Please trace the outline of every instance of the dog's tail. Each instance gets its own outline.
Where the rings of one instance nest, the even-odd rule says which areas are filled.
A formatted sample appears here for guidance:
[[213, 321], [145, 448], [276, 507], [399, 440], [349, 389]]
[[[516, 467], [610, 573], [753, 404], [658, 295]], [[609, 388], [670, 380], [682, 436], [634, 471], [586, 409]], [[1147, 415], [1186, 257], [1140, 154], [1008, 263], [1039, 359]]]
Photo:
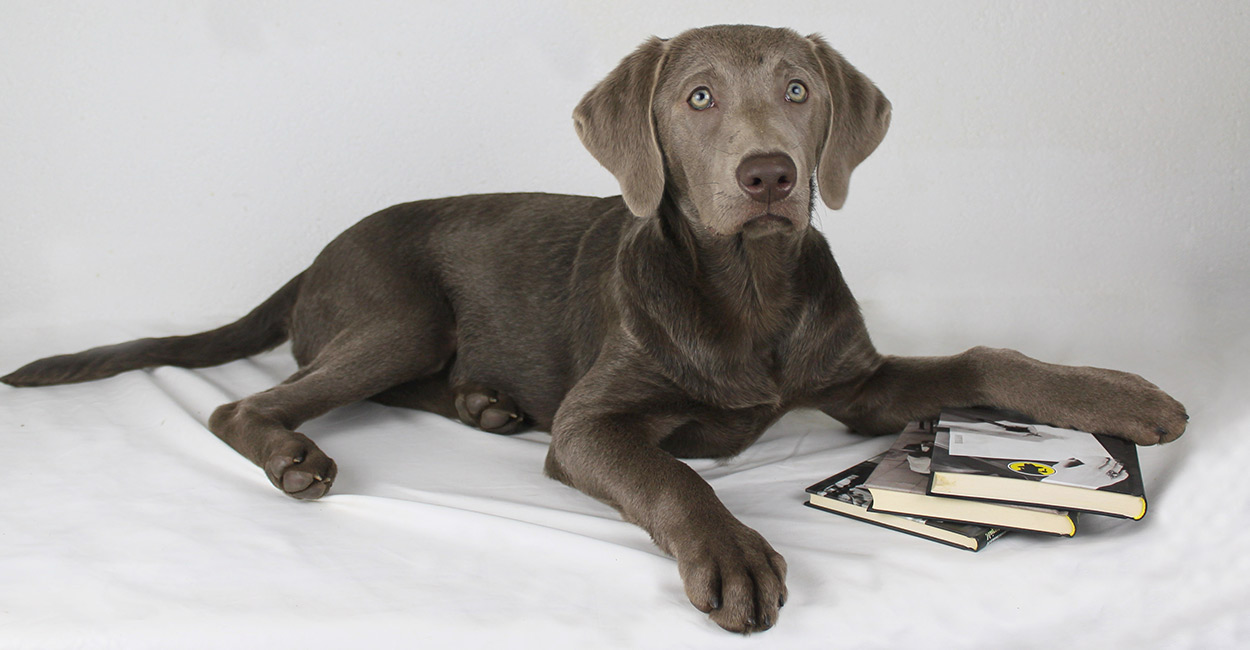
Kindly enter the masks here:
[[106, 378], [126, 371], [168, 365], [190, 368], [207, 367], [250, 356], [273, 348], [288, 339], [289, 320], [303, 274], [295, 277], [264, 302], [238, 321], [213, 330], [192, 335], [141, 339], [119, 344], [94, 348], [79, 353], [49, 357], [28, 364], [8, 375], [0, 378], [0, 382], [21, 387], [76, 383]]

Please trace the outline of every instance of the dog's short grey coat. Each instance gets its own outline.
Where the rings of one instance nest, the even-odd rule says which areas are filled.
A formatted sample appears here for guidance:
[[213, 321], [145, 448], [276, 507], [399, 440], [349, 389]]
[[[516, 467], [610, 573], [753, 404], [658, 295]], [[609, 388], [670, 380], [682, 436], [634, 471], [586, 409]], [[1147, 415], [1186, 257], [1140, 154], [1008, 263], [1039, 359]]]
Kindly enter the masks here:
[[812, 406], [866, 434], [897, 432], [908, 420], [933, 416], [943, 406], [989, 405], [1025, 413], [1043, 422], [1123, 436], [1143, 445], [1172, 440], [1184, 432], [1187, 417], [1181, 404], [1136, 375], [1109, 370], [1050, 365], [1009, 350], [976, 348], [951, 357], [905, 358], [879, 355], [823, 236], [808, 225], [816, 192], [831, 209], [842, 207], [852, 170], [875, 149], [887, 130], [891, 106], [875, 86], [818, 37], [761, 27], [718, 26], [645, 42], [582, 100], [574, 114], [576, 129], [590, 152], [619, 179], [624, 197], [600, 198], [535, 194], [466, 196], [398, 205], [368, 217], [331, 242], [310, 267], [237, 323], [193, 336], [142, 340], [36, 361], [2, 379], [11, 385], [28, 386], [84, 381], [160, 364], [203, 367], [261, 352], [290, 338], [300, 369], [281, 385], [219, 408], [209, 420], [213, 433], [263, 469], [277, 487], [298, 498], [322, 497], [335, 478], [336, 464], [295, 428], [332, 408], [362, 399], [426, 409], [502, 434], [529, 426], [552, 431], [546, 473], [613, 506], [675, 557], [691, 602], [725, 629], [746, 633], [770, 628], [786, 598], [785, 562], [760, 535], [734, 518], [697, 474], [674, 457], [727, 456], [740, 452], [789, 409]]

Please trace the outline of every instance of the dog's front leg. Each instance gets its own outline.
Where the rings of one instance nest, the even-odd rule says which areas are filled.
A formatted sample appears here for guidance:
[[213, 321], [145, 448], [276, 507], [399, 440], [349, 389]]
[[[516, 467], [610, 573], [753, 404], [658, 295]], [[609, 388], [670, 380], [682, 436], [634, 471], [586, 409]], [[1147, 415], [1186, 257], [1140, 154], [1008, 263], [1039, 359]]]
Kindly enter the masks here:
[[724, 629], [744, 634], [772, 627], [786, 598], [785, 562], [760, 534], [737, 520], [717, 498], [712, 488], [693, 469], [658, 447], [658, 441], [675, 426], [675, 419], [633, 404], [622, 410], [623, 402], [637, 402], [644, 385], [619, 378], [600, 383], [590, 376], [573, 389], [556, 415], [546, 466], [547, 474], [616, 508], [625, 519], [644, 528], [660, 548], [674, 557], [691, 603]]
[[1101, 368], [1066, 366], [1041, 362], [1014, 350], [978, 347], [950, 357], [884, 357], [874, 371], [845, 399], [829, 401], [821, 409], [854, 428], [873, 434], [899, 431], [909, 420], [934, 418], [943, 407], [985, 406], [1013, 410], [1048, 424], [1122, 437], [1143, 445], [1169, 442], [1183, 434], [1188, 418], [1183, 405], [1153, 384], [1134, 374]]

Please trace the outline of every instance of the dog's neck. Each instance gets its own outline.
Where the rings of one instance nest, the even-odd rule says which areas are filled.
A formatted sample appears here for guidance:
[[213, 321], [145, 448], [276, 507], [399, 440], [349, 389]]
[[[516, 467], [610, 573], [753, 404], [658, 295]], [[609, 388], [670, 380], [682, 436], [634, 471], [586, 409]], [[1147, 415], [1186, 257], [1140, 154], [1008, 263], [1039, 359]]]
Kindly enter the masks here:
[[700, 225], [666, 201], [657, 218], [634, 220], [622, 237], [614, 268], [621, 321], [629, 339], [647, 353], [665, 376], [699, 400], [726, 408], [745, 408], [763, 405], [779, 406], [783, 398], [779, 382], [785, 370], [779, 363], [778, 351], [793, 333], [794, 323], [802, 317], [803, 251], [809, 247], [812, 232], [782, 232], [760, 237], [722, 236], [700, 231]]
[[719, 305], [728, 319], [741, 319], [757, 333], [773, 332], [782, 326], [795, 299], [794, 282], [806, 231], [789, 229], [755, 236], [743, 232], [733, 235], [721, 235], [702, 227], [697, 219], [682, 212], [675, 201], [665, 200], [660, 209], [660, 224], [665, 237], [688, 262], [695, 287], [710, 303]]

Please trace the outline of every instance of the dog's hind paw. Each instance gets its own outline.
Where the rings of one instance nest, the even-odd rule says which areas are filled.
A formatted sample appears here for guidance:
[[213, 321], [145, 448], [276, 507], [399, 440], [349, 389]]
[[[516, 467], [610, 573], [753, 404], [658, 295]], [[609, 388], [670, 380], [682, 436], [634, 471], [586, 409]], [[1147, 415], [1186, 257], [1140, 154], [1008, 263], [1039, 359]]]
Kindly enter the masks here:
[[488, 432], [507, 435], [518, 432], [524, 425], [525, 416], [512, 398], [493, 389], [477, 384], [466, 384], [455, 388], [455, 406], [460, 420], [467, 424]]
[[336, 464], [310, 440], [301, 434], [295, 433], [290, 440], [283, 442], [263, 464], [263, 468], [273, 484], [288, 495], [301, 500], [317, 499], [325, 495], [332, 485], [337, 473]]

